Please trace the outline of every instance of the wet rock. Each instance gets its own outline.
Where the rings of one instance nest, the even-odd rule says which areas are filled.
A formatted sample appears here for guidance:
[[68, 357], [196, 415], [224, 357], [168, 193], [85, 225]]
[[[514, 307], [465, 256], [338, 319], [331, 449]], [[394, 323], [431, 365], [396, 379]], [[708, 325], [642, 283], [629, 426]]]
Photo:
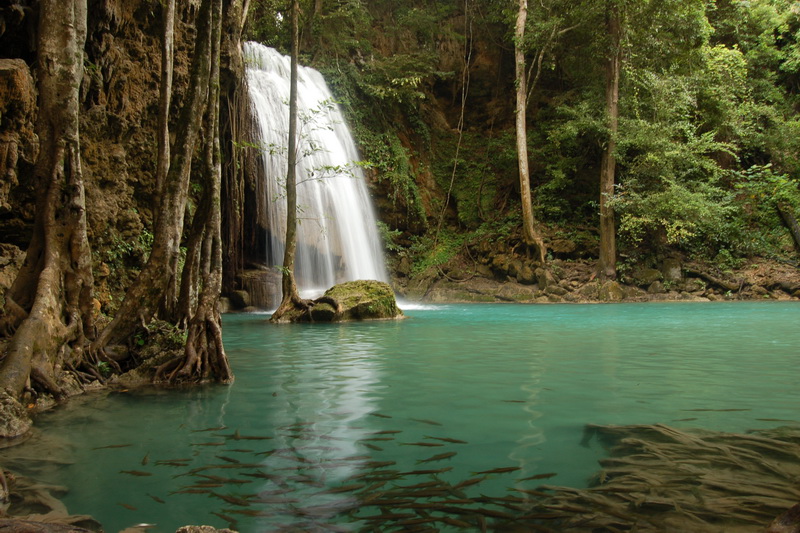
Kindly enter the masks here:
[[598, 298], [602, 301], [611, 302], [615, 302], [622, 301], [625, 296], [622, 286], [617, 281], [608, 281], [599, 288]]
[[6, 392], [0, 390], [0, 438], [14, 438], [19, 437], [27, 433], [32, 428], [32, 422], [24, 406]]
[[412, 265], [411, 260], [406, 256], [402, 256], [398, 262], [395, 270], [396, 274], [403, 277], [407, 277], [410, 276], [412, 269]]
[[251, 301], [250, 296], [248, 292], [243, 290], [236, 290], [231, 293], [229, 297], [232, 305], [234, 309], [243, 309], [251, 305]]
[[522, 284], [528, 285], [532, 285], [538, 283], [538, 279], [533, 268], [528, 264], [523, 264], [517, 274], [517, 281]]
[[331, 288], [321, 297], [313, 302], [307, 312], [290, 321], [300, 321], [337, 322], [358, 320], [394, 319], [404, 317], [402, 311], [398, 308], [393, 290], [387, 283], [373, 280], [360, 280], [338, 284]]
[[666, 292], [665, 286], [660, 280], [656, 280], [651, 283], [646, 291], [650, 294], [660, 294]]
[[577, 249], [577, 245], [574, 241], [567, 239], [555, 239], [550, 243], [549, 248], [550, 252], [556, 255], [569, 255], [573, 253]]
[[218, 301], [217, 308], [219, 313], [227, 313], [231, 311], [232, 307], [231, 303], [230, 298], [226, 297], [220, 297]]
[[551, 284], [545, 289], [545, 293], [549, 295], [562, 296], [566, 295], [569, 291], [563, 287], [557, 284]]
[[558, 284], [558, 279], [551, 270], [540, 267], [536, 269], [535, 273], [539, 287], [541, 290], [545, 291], [551, 286]]
[[679, 258], [667, 258], [662, 263], [660, 271], [663, 275], [664, 281], [671, 282], [679, 282], [682, 278], [682, 264]]
[[633, 278], [638, 285], [643, 286], [651, 286], [655, 282], [661, 280], [663, 276], [662, 272], [656, 269], [650, 268], [643, 268], [635, 270], [632, 276]]
[[800, 533], [800, 504], [797, 504], [780, 516], [775, 519], [766, 530], [765, 533]]

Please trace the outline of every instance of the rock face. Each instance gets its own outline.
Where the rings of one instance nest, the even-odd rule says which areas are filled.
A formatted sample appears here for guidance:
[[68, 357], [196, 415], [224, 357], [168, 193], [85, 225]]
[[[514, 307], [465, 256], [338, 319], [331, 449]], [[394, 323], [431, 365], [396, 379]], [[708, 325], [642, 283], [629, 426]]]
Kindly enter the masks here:
[[321, 297], [311, 302], [306, 310], [299, 310], [287, 317], [289, 322], [338, 322], [360, 320], [371, 320], [396, 319], [404, 317], [402, 311], [398, 308], [393, 291], [387, 283], [370, 280], [360, 280], [338, 284], [330, 289]]

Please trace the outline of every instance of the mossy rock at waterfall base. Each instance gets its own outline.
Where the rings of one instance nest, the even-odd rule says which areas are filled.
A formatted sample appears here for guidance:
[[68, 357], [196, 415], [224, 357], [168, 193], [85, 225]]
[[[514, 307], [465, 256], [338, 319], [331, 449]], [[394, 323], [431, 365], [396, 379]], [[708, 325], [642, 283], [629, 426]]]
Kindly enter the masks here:
[[398, 319], [404, 317], [403, 312], [398, 308], [392, 288], [385, 282], [369, 280], [361, 280], [342, 283], [331, 288], [321, 297], [311, 302], [308, 309], [288, 313], [282, 317], [281, 322], [338, 322], [364, 320], [375, 320]]
[[[338, 284], [327, 291], [322, 298], [333, 300], [340, 305], [332, 321], [382, 319], [389, 319], [402, 318], [404, 315], [397, 305], [393, 290], [387, 283], [373, 280], [360, 280]], [[327, 305], [332, 307], [330, 303], [324, 303]]]

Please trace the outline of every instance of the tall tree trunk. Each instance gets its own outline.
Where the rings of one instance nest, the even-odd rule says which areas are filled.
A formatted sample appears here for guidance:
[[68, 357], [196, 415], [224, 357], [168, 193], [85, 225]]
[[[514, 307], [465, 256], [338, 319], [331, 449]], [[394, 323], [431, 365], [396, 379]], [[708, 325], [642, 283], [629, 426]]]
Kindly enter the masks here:
[[618, 124], [619, 83], [621, 67], [621, 27], [619, 11], [617, 5], [610, 5], [607, 12], [607, 28], [610, 39], [610, 44], [608, 60], [606, 66], [606, 111], [609, 127], [609, 136], [601, 163], [600, 188], [600, 246], [598, 272], [602, 279], [616, 279], [616, 245], [614, 212], [609, 203], [614, 193], [616, 161], [615, 153]]
[[85, 336], [93, 334], [91, 253], [86, 233], [85, 198], [80, 157], [79, 122], [79, 89], [83, 74], [83, 52], [86, 36], [87, 0], [42, 0], [40, 7], [38, 58], [39, 113], [36, 128], [40, 143], [40, 149], [34, 171], [34, 178], [38, 192], [34, 232], [24, 264], [7, 297], [13, 312], [4, 312], [4, 331], [15, 331], [0, 367], [0, 387], [14, 398], [19, 398], [30, 378], [40, 389], [58, 395], [63, 394], [58, 382], [61, 370], [74, 369], [86, 362], [83, 350]]
[[181, 132], [180, 142], [173, 152], [170, 166], [159, 201], [152, 251], [145, 266], [127, 292], [125, 298], [111, 323], [103, 330], [92, 346], [92, 352], [101, 352], [106, 346], [119, 343], [131, 335], [138, 324], [147, 324], [169, 296], [168, 289], [174, 285], [189, 187], [192, 159], [198, 139], [203, 114], [196, 111], [204, 108], [208, 97], [211, 62], [211, 38], [212, 0], [203, 0], [198, 15], [197, 34], [193, 57], [190, 81], [176, 129]]
[[249, 0], [227, 0], [224, 10], [225, 14], [221, 47], [221, 84], [220, 115], [223, 158], [222, 207], [223, 237], [223, 292], [231, 292], [235, 287], [235, 280], [244, 267], [243, 253], [246, 155], [243, 148], [244, 143], [251, 140], [247, 136], [250, 130], [248, 122], [252, 120], [248, 104], [247, 89], [245, 85], [245, 70], [241, 46], [241, 37], [249, 6]]
[[282, 283], [282, 301], [271, 317], [272, 322], [280, 322], [288, 311], [306, 306], [299, 296], [294, 273], [294, 266], [296, 246], [297, 220], [297, 180], [296, 176], [297, 156], [297, 83], [298, 73], [297, 60], [299, 44], [299, 0], [292, 0], [292, 39], [289, 114], [288, 165], [286, 183], [287, 218], [285, 250], [283, 262]]
[[537, 223], [534, 216], [530, 183], [529, 163], [527, 145], [527, 129], [526, 118], [527, 98], [526, 65], [524, 47], [525, 31], [527, 16], [527, 0], [519, 0], [519, 4], [515, 30], [516, 98], [516, 139], [522, 208], [523, 228], [523, 233], [525, 241], [528, 246], [535, 246], [539, 261], [544, 264], [546, 259], [546, 248]]
[[[171, 382], [191, 380], [198, 381], [213, 379], [223, 382], [231, 382], [233, 377], [223, 345], [220, 315], [217, 308], [222, 284], [221, 206], [221, 170], [219, 129], [220, 63], [220, 41], [222, 21], [222, 0], [213, 0], [213, 19], [210, 90], [206, 111], [206, 143], [204, 151], [204, 168], [205, 184], [202, 203], [203, 209], [198, 208], [193, 226], [203, 229], [192, 234], [188, 255], [199, 260], [190, 266], [188, 259], [183, 274], [183, 286], [201, 281], [197, 305], [190, 320], [184, 354], [179, 360], [168, 362], [159, 369], [156, 378], [165, 378]], [[185, 305], [191, 308], [191, 301]]]
[[174, 29], [175, 7], [175, 0], [166, 0], [162, 5], [163, 27], [163, 33], [161, 74], [159, 102], [158, 129], [158, 151], [156, 181], [156, 199], [160, 196], [169, 167], [170, 159], [169, 120], [169, 112], [171, 100], [173, 72]]

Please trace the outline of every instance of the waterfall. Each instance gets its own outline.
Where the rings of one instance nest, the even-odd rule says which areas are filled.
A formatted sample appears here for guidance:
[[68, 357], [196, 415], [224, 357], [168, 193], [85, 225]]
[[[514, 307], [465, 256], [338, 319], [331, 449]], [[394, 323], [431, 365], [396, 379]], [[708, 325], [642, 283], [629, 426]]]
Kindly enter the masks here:
[[[321, 74], [314, 69], [298, 66], [298, 161], [297, 170], [298, 224], [295, 274], [299, 289], [304, 297], [316, 297], [336, 283], [362, 279], [388, 281], [376, 220], [362, 170], [357, 164], [359, 155], [350, 131]], [[267, 210], [267, 267], [281, 266], [284, 252], [286, 210], [285, 181], [287, 169], [288, 121], [288, 106], [290, 89], [290, 58], [260, 44], [248, 42], [244, 49], [247, 67], [247, 82], [264, 176], [261, 176]], [[278, 293], [273, 304], [281, 297]]]

